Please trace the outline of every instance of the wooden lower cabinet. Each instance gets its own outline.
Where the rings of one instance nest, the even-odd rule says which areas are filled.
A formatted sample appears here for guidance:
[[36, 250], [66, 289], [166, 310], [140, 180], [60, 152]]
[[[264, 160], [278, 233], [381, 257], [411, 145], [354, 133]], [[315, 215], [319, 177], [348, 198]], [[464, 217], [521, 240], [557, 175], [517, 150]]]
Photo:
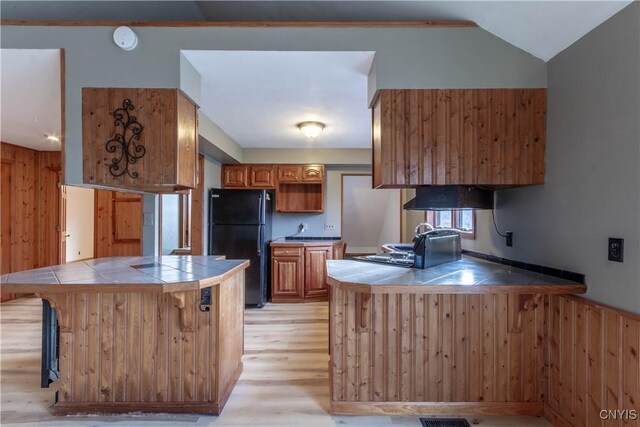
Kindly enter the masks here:
[[304, 298], [303, 275], [303, 260], [302, 256], [274, 256], [272, 260], [272, 294], [273, 298], [292, 298], [297, 299]]
[[305, 278], [304, 285], [305, 297], [327, 297], [328, 293], [328, 290], [326, 282], [326, 263], [327, 259], [332, 259], [332, 246], [326, 246], [324, 247], [315, 247], [305, 248]]
[[342, 253], [343, 241], [329, 241], [325, 244], [301, 242], [291, 243], [281, 243], [271, 247], [272, 265], [271, 282], [271, 302], [297, 302], [326, 300], [328, 296], [328, 289], [326, 281], [326, 260], [331, 259], [341, 259]]

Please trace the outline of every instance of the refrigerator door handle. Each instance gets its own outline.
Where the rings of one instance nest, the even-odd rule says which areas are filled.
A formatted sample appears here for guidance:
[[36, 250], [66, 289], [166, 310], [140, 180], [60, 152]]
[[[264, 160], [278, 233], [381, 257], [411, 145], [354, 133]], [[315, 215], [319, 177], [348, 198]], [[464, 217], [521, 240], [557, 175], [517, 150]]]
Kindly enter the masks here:
[[261, 235], [262, 227], [260, 226], [258, 226], [257, 237], [257, 255], [260, 256], [261, 256]]

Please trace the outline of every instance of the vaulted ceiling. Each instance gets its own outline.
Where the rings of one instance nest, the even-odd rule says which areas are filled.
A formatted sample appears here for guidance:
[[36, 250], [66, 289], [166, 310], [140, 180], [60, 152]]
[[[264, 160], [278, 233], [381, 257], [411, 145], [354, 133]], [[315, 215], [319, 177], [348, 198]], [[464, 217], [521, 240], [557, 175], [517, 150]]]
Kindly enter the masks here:
[[60, 20], [185, 21], [405, 21], [470, 20], [491, 33], [543, 60], [547, 61], [630, 3], [630, 0], [590, 1], [338, 1], [185, 1], [1, 1], [0, 12], [3, 19]]
[[[327, 52], [311, 54], [306, 52], [219, 52], [192, 51], [185, 54], [202, 76], [202, 111], [243, 147], [366, 147], [370, 145], [370, 116], [366, 102], [366, 76], [375, 52]], [[1, 19], [75, 21], [409, 21], [470, 20], [489, 32], [543, 60], [548, 60], [627, 5], [631, 1], [190, 1], [3, 1], [0, 5]], [[56, 145], [44, 139], [44, 133], [59, 133], [60, 113], [58, 51], [18, 51], [2, 50], [2, 139], [39, 149], [55, 149]], [[311, 143], [300, 135], [294, 124], [306, 120], [321, 120], [329, 124], [324, 134]], [[252, 74], [258, 67], [262, 72]]]

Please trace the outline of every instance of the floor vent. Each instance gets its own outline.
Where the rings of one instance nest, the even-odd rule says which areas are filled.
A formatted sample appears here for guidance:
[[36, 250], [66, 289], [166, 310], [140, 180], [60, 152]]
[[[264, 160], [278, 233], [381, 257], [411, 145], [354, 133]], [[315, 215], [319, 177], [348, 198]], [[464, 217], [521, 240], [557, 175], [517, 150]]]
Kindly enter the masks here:
[[459, 418], [420, 418], [423, 427], [471, 427], [469, 423], [465, 419]]

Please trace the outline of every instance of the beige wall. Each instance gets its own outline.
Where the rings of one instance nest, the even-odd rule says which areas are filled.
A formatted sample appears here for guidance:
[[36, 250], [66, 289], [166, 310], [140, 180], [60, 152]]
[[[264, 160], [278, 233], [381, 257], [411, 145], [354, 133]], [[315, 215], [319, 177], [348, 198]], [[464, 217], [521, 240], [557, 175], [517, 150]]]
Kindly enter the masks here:
[[244, 148], [242, 158], [244, 163], [313, 163], [329, 165], [363, 165], [370, 166], [372, 156], [370, 148], [358, 149], [335, 148], [331, 149], [325, 149], [303, 148], [297, 149], [275, 148], [262, 149], [252, 148]]
[[71, 186], [66, 186], [67, 202], [67, 220], [66, 229], [68, 236], [66, 242], [66, 261], [70, 262], [94, 257], [94, 190], [87, 188]]
[[360, 175], [356, 176], [342, 175], [342, 238], [347, 244], [347, 253], [376, 253], [381, 251], [381, 244], [400, 241], [400, 190], [383, 190], [371, 188], [371, 175]]

